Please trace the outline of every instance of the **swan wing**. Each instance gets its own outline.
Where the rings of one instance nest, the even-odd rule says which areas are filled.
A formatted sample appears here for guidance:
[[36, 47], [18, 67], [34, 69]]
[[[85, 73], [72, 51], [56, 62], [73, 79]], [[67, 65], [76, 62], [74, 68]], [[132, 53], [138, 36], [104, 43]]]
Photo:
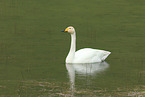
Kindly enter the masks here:
[[73, 63], [88, 63], [101, 62], [105, 60], [111, 52], [97, 49], [87, 48], [83, 48], [85, 49], [81, 49], [75, 52], [75, 59], [74, 57]]

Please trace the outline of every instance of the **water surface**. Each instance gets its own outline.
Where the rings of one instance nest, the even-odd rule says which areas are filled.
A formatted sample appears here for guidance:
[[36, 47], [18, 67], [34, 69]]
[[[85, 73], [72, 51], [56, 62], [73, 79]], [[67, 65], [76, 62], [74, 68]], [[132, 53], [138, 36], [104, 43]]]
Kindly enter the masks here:
[[[86, 97], [95, 97], [102, 96], [106, 97], [113, 96], [111, 97], [141, 96], [145, 96], [145, 58], [144, 54], [145, 34], [144, 35], [145, 27], [145, 12], [144, 14], [145, 6], [145, 2], [136, 0], [132, 1], [128, 0], [109, 1], [103, 0], [76, 1], [63, 0], [59, 1], [55, 0], [33, 0], [29, 1], [13, 0], [1, 0], [0, 3], [0, 96], [5, 97], [35, 97], [72, 96], [77, 97], [81, 96]], [[76, 28], [77, 36], [77, 50], [81, 48], [89, 47], [112, 51], [111, 54], [104, 63], [84, 64], [65, 64], [65, 58], [69, 50], [70, 42], [70, 35], [60, 32], [60, 31], [72, 24]]]

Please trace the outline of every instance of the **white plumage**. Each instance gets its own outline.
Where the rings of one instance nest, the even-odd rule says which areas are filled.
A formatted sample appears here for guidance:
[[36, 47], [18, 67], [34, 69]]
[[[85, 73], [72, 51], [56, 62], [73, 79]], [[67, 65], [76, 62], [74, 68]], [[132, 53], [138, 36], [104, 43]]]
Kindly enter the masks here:
[[95, 49], [89, 48], [79, 49], [81, 50], [76, 51], [76, 33], [74, 27], [70, 26], [68, 27], [63, 31], [66, 32], [67, 32], [71, 34], [71, 45], [70, 50], [66, 58], [66, 63], [90, 63], [101, 62], [105, 60], [111, 52], [102, 50]]
[[81, 49], [75, 52], [75, 56], [73, 60], [73, 63], [88, 63], [101, 62], [105, 60], [110, 53], [110, 52], [102, 50], [87, 48], [83, 48], [85, 49]]

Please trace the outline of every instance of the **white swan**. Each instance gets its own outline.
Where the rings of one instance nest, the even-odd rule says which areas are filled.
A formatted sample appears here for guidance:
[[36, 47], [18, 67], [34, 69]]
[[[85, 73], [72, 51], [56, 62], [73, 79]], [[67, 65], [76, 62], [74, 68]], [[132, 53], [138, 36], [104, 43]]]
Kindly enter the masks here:
[[74, 27], [70, 26], [66, 28], [63, 32], [66, 32], [71, 34], [71, 45], [70, 50], [66, 58], [66, 63], [88, 63], [101, 62], [105, 60], [111, 52], [102, 50], [95, 49], [89, 48], [79, 49], [81, 50], [76, 51], [76, 33]]

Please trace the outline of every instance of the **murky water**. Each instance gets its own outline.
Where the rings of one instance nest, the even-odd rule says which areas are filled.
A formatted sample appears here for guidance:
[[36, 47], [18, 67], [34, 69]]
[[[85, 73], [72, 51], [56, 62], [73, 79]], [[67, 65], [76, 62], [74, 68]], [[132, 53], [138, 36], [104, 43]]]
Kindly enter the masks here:
[[[65, 64], [64, 61], [67, 54], [69, 48], [66, 50], [63, 48], [58, 49], [56, 46], [52, 45], [53, 46], [45, 46], [49, 49], [43, 49], [50, 53], [41, 52], [33, 56], [30, 54], [23, 55], [23, 51], [18, 55], [14, 55], [4, 56], [3, 54], [3, 59], [1, 59], [0, 79], [0, 95], [8, 97], [12, 95], [15, 96], [27, 96], [34, 97], [38, 96], [42, 97], [47, 96], [85, 96], [83, 97], [92, 96], [121, 96], [119, 97], [126, 96], [134, 96], [145, 95], [144, 93], [145, 85], [144, 87], [145, 81], [145, 75], [144, 60], [139, 57], [131, 57], [125, 58], [126, 55], [120, 53], [120, 56], [117, 57], [114, 51], [108, 58], [106, 62], [90, 64]], [[34, 47], [33, 50], [35, 51], [39, 50]], [[69, 46], [69, 38], [68, 43], [65, 44]], [[34, 46], [39, 46], [38, 44]], [[43, 55], [39, 54], [42, 53]], [[58, 43], [55, 44], [58, 45]], [[66, 36], [68, 35], [63, 35]]]
[[[144, 54], [145, 34], [144, 35], [145, 27], [145, 16], [144, 12], [145, 8], [145, 2], [136, 0], [120, 0], [116, 2], [115, 0], [109, 1], [104, 0], [78, 1], [79, 2], [64, 0], [59, 1], [41, 0], [42, 1], [34, 0], [24, 1], [18, 0], [1, 0], [0, 3], [0, 97], [52, 97], [56, 96], [69, 97], [99, 97], [124, 97], [128, 96], [143, 97], [145, 96], [145, 58]], [[60, 32], [60, 31], [72, 24], [76, 28], [77, 38], [77, 49], [88, 47], [108, 50], [112, 52], [105, 62], [101, 63], [87, 64], [65, 64], [65, 58], [69, 50], [70, 42], [70, 35]]]

